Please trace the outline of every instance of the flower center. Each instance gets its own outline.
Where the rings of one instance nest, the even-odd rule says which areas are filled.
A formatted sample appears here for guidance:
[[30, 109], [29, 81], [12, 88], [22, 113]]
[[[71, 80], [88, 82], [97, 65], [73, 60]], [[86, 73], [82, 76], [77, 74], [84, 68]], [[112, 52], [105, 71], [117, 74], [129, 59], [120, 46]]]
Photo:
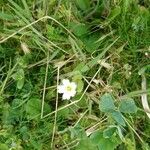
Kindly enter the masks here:
[[72, 89], [72, 87], [71, 86], [67, 86], [66, 89], [69, 93]]

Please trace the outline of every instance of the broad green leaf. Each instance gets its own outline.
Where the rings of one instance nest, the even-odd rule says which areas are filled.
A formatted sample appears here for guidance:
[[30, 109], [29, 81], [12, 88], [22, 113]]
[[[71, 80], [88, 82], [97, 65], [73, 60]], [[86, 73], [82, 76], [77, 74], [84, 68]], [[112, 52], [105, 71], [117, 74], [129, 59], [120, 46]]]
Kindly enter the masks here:
[[76, 0], [76, 4], [78, 5], [81, 10], [85, 10], [89, 9], [90, 5], [90, 0]]
[[98, 146], [98, 150], [114, 150], [120, 143], [120, 142], [119, 138], [118, 138], [114, 136], [113, 136], [110, 138], [104, 138], [103, 136], [103, 132], [99, 131], [97, 131], [90, 136], [90, 137], [92, 141], [93, 144]]
[[60, 118], [67, 118], [69, 114], [69, 108], [65, 108], [65, 109], [58, 111], [57, 115], [59, 119]]
[[86, 134], [84, 130], [81, 126], [78, 125], [74, 127], [70, 127], [69, 130], [71, 133], [71, 138], [73, 139], [74, 138], [83, 139], [87, 138]]
[[17, 87], [18, 89], [22, 89], [22, 88], [24, 84], [24, 78], [22, 78], [22, 79], [17, 81]]
[[[32, 98], [30, 99], [29, 99], [26, 105], [26, 113], [27, 113], [29, 118], [36, 118], [40, 116], [41, 110], [41, 100], [37, 98]], [[51, 108], [45, 101], [44, 108], [44, 113], [46, 113], [46, 114], [50, 112], [51, 112]]]
[[103, 95], [100, 99], [99, 107], [100, 111], [104, 112], [108, 112], [106, 113], [111, 112], [115, 110], [114, 100], [110, 94], [108, 93], [107, 93]]
[[122, 115], [119, 111], [113, 111], [111, 114], [112, 118], [119, 124], [123, 126], [125, 126], [126, 125], [124, 119]]
[[73, 33], [77, 36], [82, 36], [88, 33], [88, 26], [84, 25], [86, 24], [80, 23], [72, 23], [71, 25], [71, 29]]
[[109, 127], [103, 131], [103, 137], [105, 138], [109, 138], [115, 133], [116, 129], [116, 127], [112, 126], [114, 127]]
[[76, 146], [75, 150], [97, 150], [97, 146], [91, 142], [92, 141], [88, 138], [84, 138], [86, 139], [82, 139], [79, 143], [77, 147]]
[[121, 100], [119, 108], [120, 111], [124, 113], [136, 113], [137, 111], [137, 107], [133, 99], [129, 98], [131, 99], [127, 99]]

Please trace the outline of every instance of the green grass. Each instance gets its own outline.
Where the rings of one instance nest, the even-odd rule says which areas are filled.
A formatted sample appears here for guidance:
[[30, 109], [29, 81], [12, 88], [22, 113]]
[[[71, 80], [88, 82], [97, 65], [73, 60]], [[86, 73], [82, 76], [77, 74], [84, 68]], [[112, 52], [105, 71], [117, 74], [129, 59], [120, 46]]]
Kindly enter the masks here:
[[[149, 101], [150, 89], [150, 0], [54, 0], [42, 0], [38, 1], [28, 0], [0, 0], [0, 100], [0, 150], [51, 150], [136, 150], [150, 150], [150, 139], [149, 110], [147, 104], [142, 104], [142, 101]], [[62, 95], [57, 93], [57, 87], [63, 79], [68, 79], [77, 83], [77, 93], [70, 101], [62, 100]]]

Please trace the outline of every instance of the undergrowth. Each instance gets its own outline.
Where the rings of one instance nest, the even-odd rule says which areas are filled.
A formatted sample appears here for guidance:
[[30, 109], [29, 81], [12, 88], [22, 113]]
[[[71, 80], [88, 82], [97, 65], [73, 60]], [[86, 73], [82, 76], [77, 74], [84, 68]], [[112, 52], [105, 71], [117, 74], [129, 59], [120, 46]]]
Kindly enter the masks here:
[[[0, 0], [0, 100], [0, 150], [70, 150], [150, 150], [150, 127], [148, 113], [149, 110], [143, 108], [142, 101], [142, 95], [146, 95], [146, 100], [149, 100], [150, 88], [150, 0], [46, 0]], [[57, 87], [63, 79], [69, 79], [77, 84], [77, 92], [75, 96], [69, 100], [62, 100], [62, 95], [57, 93]], [[145, 80], [146, 79], [147, 86], [142, 89], [141, 85]]]

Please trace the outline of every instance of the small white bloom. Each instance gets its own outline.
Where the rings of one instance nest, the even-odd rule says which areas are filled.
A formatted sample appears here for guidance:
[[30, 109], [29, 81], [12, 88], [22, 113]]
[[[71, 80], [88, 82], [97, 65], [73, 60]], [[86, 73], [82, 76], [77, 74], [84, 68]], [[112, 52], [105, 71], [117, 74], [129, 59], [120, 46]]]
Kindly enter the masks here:
[[148, 56], [148, 54], [149, 53], [145, 52], [145, 56]]
[[71, 82], [67, 79], [63, 79], [62, 82], [62, 84], [58, 86], [58, 90], [57, 88], [58, 92], [58, 93], [62, 93], [63, 94], [62, 99], [64, 100], [65, 99], [69, 100], [70, 98], [75, 96], [76, 92], [76, 90], [77, 86], [75, 82]]

